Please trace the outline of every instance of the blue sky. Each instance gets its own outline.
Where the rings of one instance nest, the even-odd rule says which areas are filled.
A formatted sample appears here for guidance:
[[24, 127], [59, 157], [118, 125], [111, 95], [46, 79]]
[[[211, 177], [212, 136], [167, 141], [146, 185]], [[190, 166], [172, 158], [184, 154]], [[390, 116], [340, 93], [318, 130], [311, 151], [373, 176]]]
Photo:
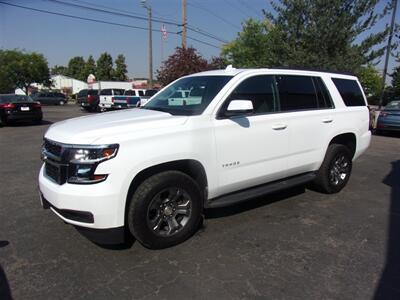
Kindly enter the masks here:
[[[87, 58], [91, 53], [96, 60], [102, 52], [108, 52], [115, 58], [120, 53], [125, 55], [130, 77], [147, 77], [147, 31], [143, 30], [98, 23], [42, 13], [6, 5], [0, 3], [0, 49], [12, 49], [16, 48], [43, 53], [48, 60], [50, 66], [57, 65], [66, 65], [72, 56], [83, 56]], [[230, 41], [236, 37], [242, 22], [251, 17], [258, 19], [262, 18], [262, 8], [270, 12], [271, 8], [268, 0], [187, 0], [187, 15], [188, 25], [201, 30], [205, 33], [216, 36], [218, 40], [210, 38], [193, 31], [188, 30], [188, 37], [196, 39], [214, 45], [210, 46], [188, 38], [188, 44], [193, 46], [205, 57], [217, 56], [220, 52], [219, 48], [222, 44], [221, 40]], [[132, 13], [139, 17], [146, 17], [146, 11], [141, 5], [139, 0], [56, 0], [0, 0], [12, 4], [81, 17], [147, 28], [147, 21], [109, 14], [97, 11], [92, 11], [62, 4], [61, 2], [127, 13]], [[160, 33], [153, 32], [153, 47], [154, 71], [158, 68], [162, 59], [173, 53], [175, 48], [181, 44], [181, 39], [179, 35], [173, 34], [181, 30], [179, 26], [166, 24], [168, 35], [167, 41], [162, 43]], [[181, 24], [181, 0], [146, 0], [153, 9], [154, 18], [163, 18]], [[375, 30], [381, 30], [390, 20], [390, 15], [376, 25]], [[377, 9], [381, 10], [388, 0], [379, 2]], [[153, 22], [153, 29], [160, 29], [161, 23]], [[389, 67], [393, 68], [395, 62], [392, 58]], [[378, 68], [382, 69], [383, 58]], [[395, 19], [398, 20], [400, 8]]]

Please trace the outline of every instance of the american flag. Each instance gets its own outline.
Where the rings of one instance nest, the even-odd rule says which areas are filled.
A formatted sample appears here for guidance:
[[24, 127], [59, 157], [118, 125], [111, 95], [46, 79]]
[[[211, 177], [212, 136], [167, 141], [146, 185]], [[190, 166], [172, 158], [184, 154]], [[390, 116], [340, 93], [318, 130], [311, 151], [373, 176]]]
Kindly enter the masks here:
[[162, 39], [165, 40], [167, 39], [167, 33], [166, 26], [163, 24], [162, 23], [161, 29]]

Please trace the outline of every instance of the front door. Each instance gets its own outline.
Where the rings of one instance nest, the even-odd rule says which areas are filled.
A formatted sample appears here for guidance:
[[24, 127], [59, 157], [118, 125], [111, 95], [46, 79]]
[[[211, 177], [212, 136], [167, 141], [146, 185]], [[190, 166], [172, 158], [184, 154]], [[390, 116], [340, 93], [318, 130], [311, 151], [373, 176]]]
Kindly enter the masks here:
[[[288, 145], [287, 115], [279, 113], [279, 101], [275, 83], [275, 77], [268, 75], [261, 75], [248, 78], [242, 81], [235, 89], [222, 106], [214, 123], [219, 177], [219, 189], [218, 194], [224, 194], [286, 177]], [[226, 108], [231, 100], [252, 100], [254, 111], [250, 115], [227, 118], [223, 116]]]

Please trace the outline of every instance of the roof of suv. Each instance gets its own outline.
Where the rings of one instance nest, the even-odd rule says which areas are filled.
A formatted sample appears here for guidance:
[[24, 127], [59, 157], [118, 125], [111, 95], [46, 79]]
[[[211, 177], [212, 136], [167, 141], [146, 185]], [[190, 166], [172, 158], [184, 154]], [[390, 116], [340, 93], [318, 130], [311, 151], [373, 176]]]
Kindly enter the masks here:
[[314, 70], [301, 69], [281, 67], [277, 68], [265, 68], [243, 69], [238, 69], [231, 67], [233, 66], [229, 66], [225, 69], [208, 71], [193, 74], [189, 76], [235, 76], [241, 73], [258, 73], [256, 72], [274, 73], [281, 72], [286, 74], [311, 75], [318, 76], [327, 75], [331, 75], [332, 77], [336, 77], [352, 79], [356, 79], [355, 76], [347, 73], [341, 72]]

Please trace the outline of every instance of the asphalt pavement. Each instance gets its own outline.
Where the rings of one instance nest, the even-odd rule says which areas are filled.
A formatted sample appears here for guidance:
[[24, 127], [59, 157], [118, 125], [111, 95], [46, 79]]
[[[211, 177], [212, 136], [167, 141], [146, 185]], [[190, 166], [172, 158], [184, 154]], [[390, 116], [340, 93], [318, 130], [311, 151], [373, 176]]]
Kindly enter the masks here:
[[66, 224], [50, 211], [40, 207], [37, 185], [37, 178], [40, 166], [40, 149], [43, 135], [51, 123], [84, 114], [74, 104], [61, 107], [44, 107], [44, 125], [18, 125], [0, 128], [0, 299], [241, 299], [400, 299], [400, 135], [374, 136], [369, 150], [354, 163], [352, 176], [347, 187], [340, 194], [326, 195], [303, 188], [297, 188], [252, 200], [244, 205], [206, 211], [203, 229], [185, 243], [165, 250], [148, 250], [135, 241], [132, 245], [105, 248], [91, 242], [77, 232], [74, 227]]

